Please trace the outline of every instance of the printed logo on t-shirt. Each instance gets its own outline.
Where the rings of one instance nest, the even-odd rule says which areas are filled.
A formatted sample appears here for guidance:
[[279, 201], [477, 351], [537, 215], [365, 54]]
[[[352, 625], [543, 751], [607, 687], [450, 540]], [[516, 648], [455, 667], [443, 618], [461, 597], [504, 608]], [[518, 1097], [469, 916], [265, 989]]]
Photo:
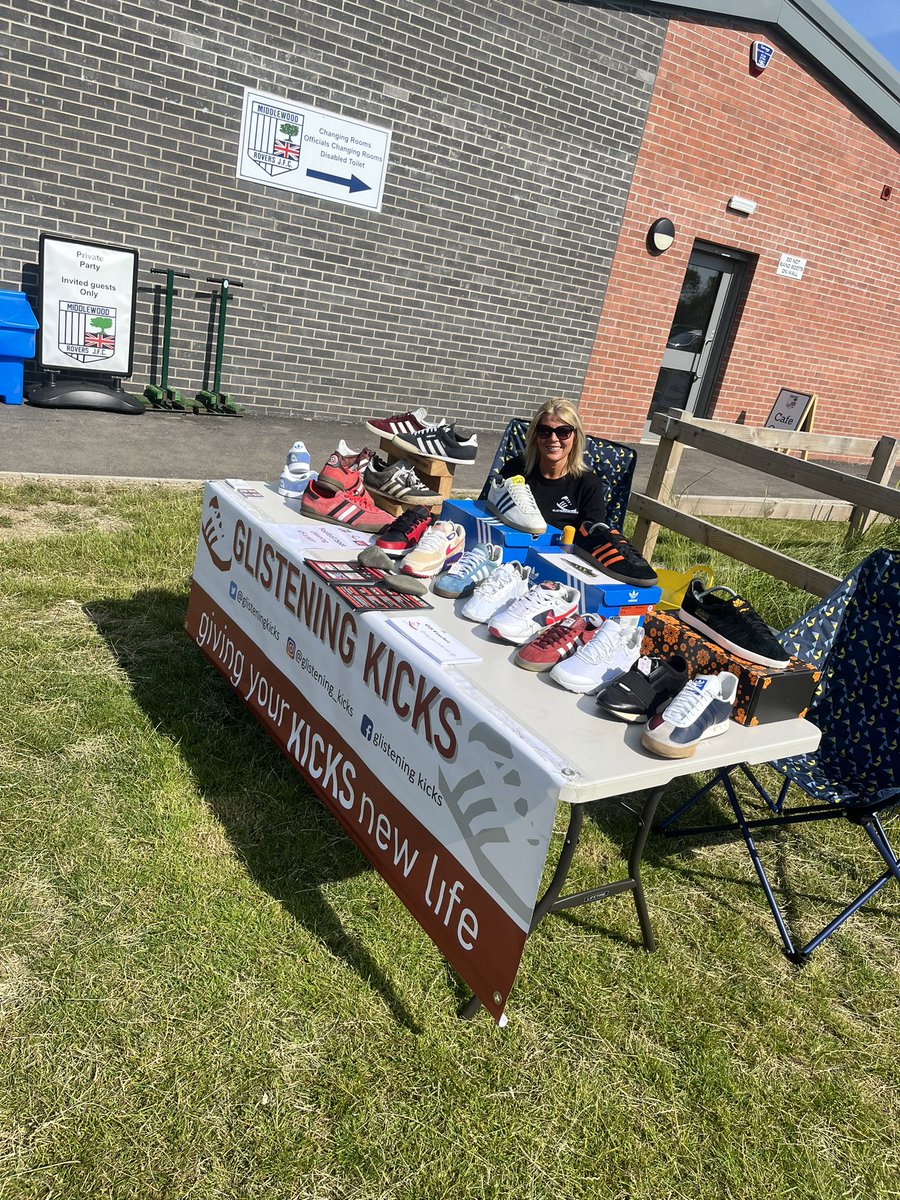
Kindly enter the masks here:
[[566, 514], [577, 515], [578, 511], [573, 502], [566, 494], [556, 503], [554, 511]]

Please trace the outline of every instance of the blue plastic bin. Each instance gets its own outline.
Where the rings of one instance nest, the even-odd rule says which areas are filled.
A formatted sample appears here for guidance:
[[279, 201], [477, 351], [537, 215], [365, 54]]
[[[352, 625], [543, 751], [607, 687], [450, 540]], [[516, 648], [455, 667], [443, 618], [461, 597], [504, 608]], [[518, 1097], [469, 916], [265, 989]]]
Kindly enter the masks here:
[[6, 404], [22, 404], [23, 390], [24, 362], [35, 357], [35, 337], [39, 324], [33, 313], [25, 293], [12, 291], [0, 291], [0, 397]]

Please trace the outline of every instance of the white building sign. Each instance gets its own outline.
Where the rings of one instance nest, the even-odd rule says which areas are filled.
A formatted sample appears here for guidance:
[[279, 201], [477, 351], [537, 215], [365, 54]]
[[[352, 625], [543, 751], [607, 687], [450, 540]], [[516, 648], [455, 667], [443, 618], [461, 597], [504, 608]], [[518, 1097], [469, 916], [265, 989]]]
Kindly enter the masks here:
[[798, 256], [782, 253], [775, 273], [780, 276], [797, 280], [802, 279], [807, 262], [806, 259]]
[[245, 88], [237, 168], [237, 178], [368, 209], [380, 211], [390, 144], [389, 130]]
[[135, 300], [138, 256], [136, 251], [42, 234], [40, 242], [40, 366], [44, 368], [80, 371], [124, 377], [131, 375]]

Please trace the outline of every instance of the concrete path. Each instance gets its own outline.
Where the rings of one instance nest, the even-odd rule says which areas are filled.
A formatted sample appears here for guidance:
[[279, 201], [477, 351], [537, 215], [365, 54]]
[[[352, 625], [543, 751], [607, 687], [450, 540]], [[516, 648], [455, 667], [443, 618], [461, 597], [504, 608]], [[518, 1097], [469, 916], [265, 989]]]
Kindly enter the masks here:
[[[354, 449], [374, 441], [363, 425], [250, 415], [243, 418], [152, 412], [136, 416], [75, 409], [49, 409], [0, 405], [0, 476], [68, 475], [83, 477], [200, 481], [214, 478], [277, 479], [292, 441], [302, 437], [310, 450], [314, 468], [321, 466], [343, 437]], [[811, 497], [809, 490], [762, 475], [758, 472], [688, 449], [684, 454], [677, 481], [678, 492], [687, 495], [738, 497]], [[496, 433], [481, 433], [479, 440], [482, 448], [475, 465], [458, 467], [455, 478], [457, 488], [476, 490], [481, 488], [497, 441]], [[643, 443], [638, 449], [635, 490], [643, 491], [656, 447]], [[841, 464], [839, 468], [864, 476], [866, 467]]]

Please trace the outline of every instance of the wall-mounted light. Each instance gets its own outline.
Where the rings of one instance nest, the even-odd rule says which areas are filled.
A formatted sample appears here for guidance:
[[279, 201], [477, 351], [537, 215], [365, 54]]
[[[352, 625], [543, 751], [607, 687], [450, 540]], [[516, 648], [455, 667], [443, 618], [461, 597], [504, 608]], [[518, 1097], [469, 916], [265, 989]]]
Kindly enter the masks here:
[[738, 196], [732, 196], [727, 202], [727, 208], [732, 211], [738, 212], [747, 215], [752, 215], [757, 210], [757, 202], [750, 199]]
[[674, 241], [676, 231], [673, 222], [668, 218], [660, 218], [653, 222], [648, 231], [647, 238], [647, 245], [651, 252], [661, 254], [670, 248]]

